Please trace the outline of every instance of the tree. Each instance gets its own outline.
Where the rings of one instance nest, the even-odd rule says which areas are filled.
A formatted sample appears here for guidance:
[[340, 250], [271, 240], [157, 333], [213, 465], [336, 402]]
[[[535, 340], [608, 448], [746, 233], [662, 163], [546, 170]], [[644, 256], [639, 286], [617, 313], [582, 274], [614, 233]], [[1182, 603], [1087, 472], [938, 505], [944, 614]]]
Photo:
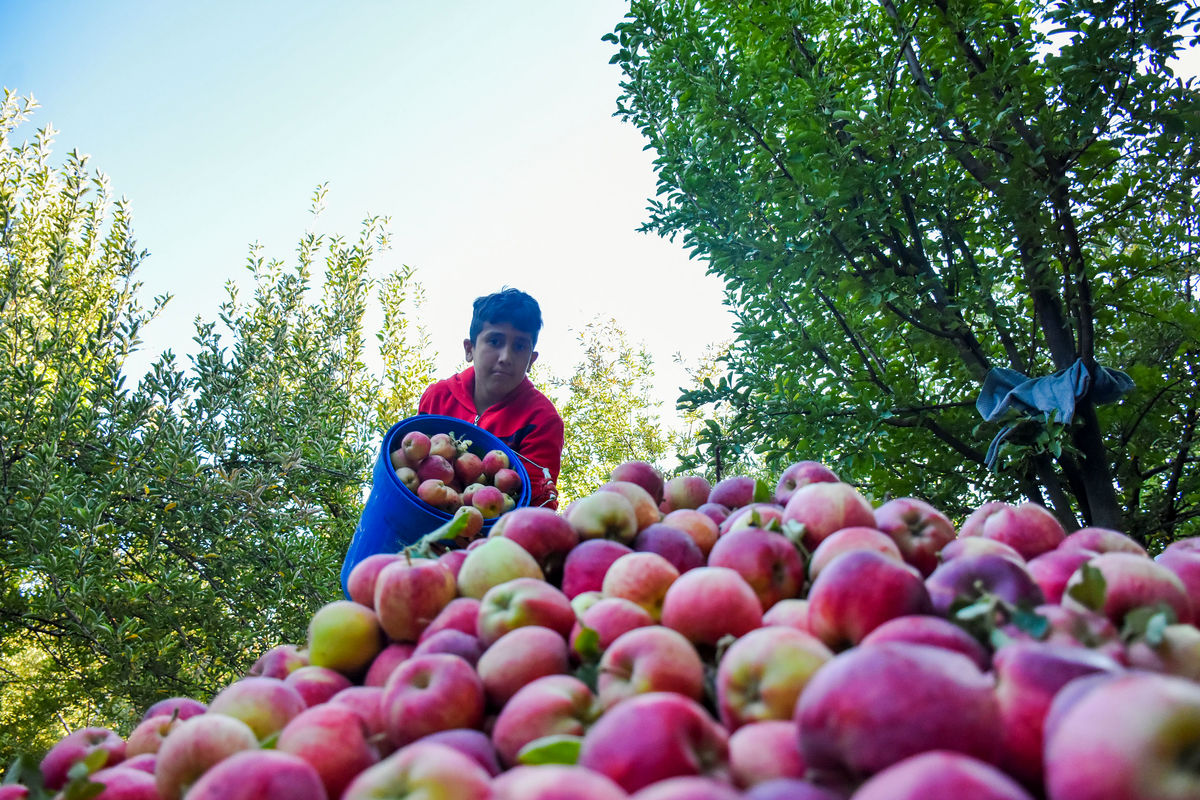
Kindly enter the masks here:
[[[244, 301], [233, 284], [216, 320], [197, 325], [198, 350], [186, 369], [168, 351], [131, 387], [122, 372], [143, 328], [169, 301], [161, 296], [147, 309], [139, 305], [136, 272], [146, 254], [135, 245], [127, 203], [111, 201], [106, 177], [89, 171], [86, 157], [72, 152], [61, 168], [51, 167], [53, 131], [46, 126], [28, 143], [12, 139], [35, 106], [7, 92], [0, 106], [0, 531], [0, 726], [0, 760], [39, 751], [72, 727], [102, 723], [125, 733], [149, 703], [177, 693], [207, 699], [276, 643], [303, 643], [308, 619], [319, 606], [341, 595], [337, 572], [359, 515], [378, 435], [382, 385], [364, 365], [364, 318], [371, 294], [371, 262], [386, 245], [386, 219], [367, 219], [356, 241], [306, 233], [292, 265], [268, 259], [255, 247], [248, 261], [253, 293]], [[397, 297], [410, 289], [411, 272], [385, 278], [385, 290]]]
[[[617, 115], [638, 126], [657, 155], [658, 193], [643, 229], [681, 239], [725, 284], [739, 320], [726, 383], [686, 395], [694, 404], [725, 398], [737, 411], [736, 436], [759, 444], [774, 465], [799, 457], [821, 458], [877, 496], [913, 493], [961, 515], [982, 498], [1045, 502], [1067, 525], [1091, 524], [1124, 529], [1141, 538], [1178, 536], [1199, 530], [1200, 485], [1195, 436], [1200, 355], [1196, 294], [1198, 97], [1193, 85], [1172, 76], [1170, 59], [1195, 32], [1196, 5], [1172, 0], [1062, 0], [1051, 2], [948, 0], [872, 0], [736, 2], [637, 0], [611, 36], [624, 77]], [[976, 411], [977, 398], [996, 378], [1086, 375], [1090, 391], [1065, 391], [1076, 403], [1019, 406], [985, 424]]]
[[564, 422], [564, 450], [558, 486], [561, 508], [568, 501], [591, 493], [608, 480], [615, 467], [627, 460], [645, 460], [656, 464], [667, 452], [667, 442], [655, 411], [656, 403], [652, 398], [653, 361], [643, 347], [634, 347], [615, 319], [594, 319], [577, 333], [584, 356], [568, 379], [550, 379], [550, 390], [566, 390], [565, 398], [556, 402]]

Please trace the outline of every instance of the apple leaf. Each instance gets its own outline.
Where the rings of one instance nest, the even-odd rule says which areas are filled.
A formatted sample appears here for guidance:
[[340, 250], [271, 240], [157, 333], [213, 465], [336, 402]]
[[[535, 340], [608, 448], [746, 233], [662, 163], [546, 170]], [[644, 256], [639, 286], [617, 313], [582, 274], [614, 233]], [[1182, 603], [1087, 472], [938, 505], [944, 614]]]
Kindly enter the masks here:
[[429, 557], [436, 557], [439, 547], [447, 547], [455, 545], [455, 540], [465, 532], [469, 521], [467, 517], [456, 515], [450, 520], [424, 536], [416, 542], [402, 550], [406, 556]]
[[1011, 611], [1011, 622], [1019, 629], [1031, 635], [1036, 639], [1041, 640], [1045, 638], [1049, 631], [1050, 627], [1049, 619], [1031, 610], [1016, 608]]
[[525, 765], [557, 764], [572, 765], [577, 763], [583, 737], [574, 735], [558, 734], [538, 738], [533, 740], [520, 749], [517, 756], [518, 763]]
[[281, 732], [277, 731], [260, 741], [260, 749], [275, 749]]
[[1103, 609], [1106, 589], [1106, 582], [1102, 573], [1096, 568], [1085, 562], [1080, 568], [1081, 580], [1067, 589], [1067, 594], [1073, 599], [1088, 609], [1094, 611], [1099, 611]]
[[584, 662], [589, 663], [598, 662], [601, 656], [600, 639], [598, 632], [592, 628], [582, 627], [575, 639], [574, 648], [576, 652]]
[[767, 482], [760, 478], [755, 480], [755, 487], [753, 497], [754, 502], [762, 503], [771, 502], [774, 497], [774, 489]]
[[1174, 610], [1166, 604], [1157, 604], [1139, 607], [1129, 612], [1124, 619], [1121, 634], [1122, 640], [1129, 642], [1140, 639], [1155, 649], [1162, 644], [1166, 628], [1177, 621]]

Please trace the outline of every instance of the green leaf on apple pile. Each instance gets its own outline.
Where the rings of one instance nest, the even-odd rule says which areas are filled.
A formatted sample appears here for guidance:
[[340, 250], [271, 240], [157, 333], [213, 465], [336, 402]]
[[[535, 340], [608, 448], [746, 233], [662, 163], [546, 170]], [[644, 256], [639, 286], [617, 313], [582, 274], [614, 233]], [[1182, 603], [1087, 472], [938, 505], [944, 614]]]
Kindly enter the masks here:
[[774, 497], [774, 488], [761, 478], [760, 478], [755, 480], [755, 488], [753, 498], [753, 502], [763, 503], [772, 501]]
[[82, 759], [71, 766], [68, 772], [69, 780], [62, 793], [63, 800], [90, 800], [105, 790], [104, 784], [93, 782], [88, 779], [90, 775], [105, 766], [109, 756], [107, 751], [99, 749], [90, 753]]
[[1050, 631], [1050, 623], [1048, 618], [1031, 610], [1015, 608], [1011, 611], [1011, 621], [1018, 628], [1038, 640], [1043, 640]]
[[409, 557], [435, 557], [445, 550], [459, 545], [458, 540], [464, 533], [470, 520], [464, 516], [456, 516], [449, 521], [424, 536], [416, 542], [403, 549], [402, 553]]
[[531, 741], [519, 750], [516, 761], [523, 765], [532, 765], [555, 764], [573, 765], [577, 763], [583, 737], [565, 734], [559, 734], [542, 737]]
[[581, 627], [579, 634], [575, 637], [574, 648], [584, 663], [594, 663], [599, 661], [602, 654], [598, 632], [588, 627]]
[[1177, 622], [1176, 614], [1171, 607], [1162, 603], [1135, 608], [1124, 617], [1121, 634], [1122, 640], [1128, 643], [1140, 639], [1154, 649], [1162, 644], [1165, 631], [1167, 627]]
[[1104, 576], [1099, 570], [1087, 563], [1080, 566], [1081, 578], [1080, 582], [1068, 588], [1067, 593], [1070, 597], [1092, 611], [1099, 611], [1103, 609], [1106, 589], [1106, 582]]

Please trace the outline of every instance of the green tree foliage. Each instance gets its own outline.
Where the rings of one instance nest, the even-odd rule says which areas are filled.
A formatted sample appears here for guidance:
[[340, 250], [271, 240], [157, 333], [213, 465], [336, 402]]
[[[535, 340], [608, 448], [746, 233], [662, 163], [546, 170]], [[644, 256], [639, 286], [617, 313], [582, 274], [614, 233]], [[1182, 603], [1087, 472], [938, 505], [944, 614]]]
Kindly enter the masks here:
[[[725, 282], [739, 319], [727, 377], [686, 396], [696, 404], [723, 398], [738, 416], [728, 431], [776, 466], [797, 458], [820, 458], [877, 496], [914, 494], [960, 514], [983, 498], [1044, 501], [1066, 522], [1122, 528], [1142, 538], [1179, 536], [1200, 530], [1200, 474], [1196, 447], [1200, 354], [1196, 295], [1198, 94], [1192, 84], [1173, 77], [1169, 60], [1195, 33], [1196, 5], [1175, 0], [996, 0], [765, 0], [758, 2], [637, 0], [611, 36], [624, 77], [617, 114], [639, 127], [655, 154], [659, 186], [644, 229], [681, 240]], [[996, 472], [985, 468], [985, 453], [1000, 424], [983, 424], [974, 404], [989, 370], [1002, 366], [1036, 378], [1068, 368], [1078, 360], [1092, 373], [1101, 365], [1128, 372], [1137, 387], [1116, 404], [1100, 405], [1084, 395], [1070, 421], [1032, 413], [1003, 420], [1020, 423], [1002, 449]]]
[[653, 361], [645, 348], [633, 344], [615, 319], [595, 319], [579, 331], [578, 336], [584, 355], [569, 379], [549, 379], [551, 397], [555, 389], [565, 390], [565, 400], [557, 400], [556, 404], [564, 422], [565, 439], [561, 473], [557, 483], [561, 509], [568, 501], [591, 493], [608, 480], [615, 467], [628, 460], [644, 460], [657, 465], [667, 452], [667, 440], [655, 410], [658, 403], [652, 399]]
[[[179, 693], [206, 700], [271, 645], [302, 642], [312, 611], [340, 595], [337, 572], [360, 511], [378, 436], [380, 397], [403, 397], [403, 390], [386, 390], [364, 365], [363, 319], [371, 293], [368, 266], [386, 245], [385, 220], [369, 218], [355, 241], [309, 233], [302, 238], [294, 265], [268, 260], [255, 248], [247, 263], [253, 292], [243, 301], [232, 284], [216, 320], [196, 325], [197, 352], [184, 369], [168, 351], [156, 360], [136, 386], [128, 386], [122, 371], [144, 328], [168, 301], [158, 297], [148, 309], [139, 305], [136, 271], [144, 256], [133, 239], [127, 204], [112, 201], [105, 176], [90, 172], [85, 157], [72, 152], [61, 169], [51, 166], [52, 130], [43, 128], [28, 142], [14, 139], [33, 104], [6, 92], [0, 107], [0, 527], [0, 761], [18, 752], [36, 753], [70, 729], [86, 723], [110, 725], [124, 733], [150, 702]], [[412, 290], [408, 272], [384, 280], [384, 294], [394, 299]]]

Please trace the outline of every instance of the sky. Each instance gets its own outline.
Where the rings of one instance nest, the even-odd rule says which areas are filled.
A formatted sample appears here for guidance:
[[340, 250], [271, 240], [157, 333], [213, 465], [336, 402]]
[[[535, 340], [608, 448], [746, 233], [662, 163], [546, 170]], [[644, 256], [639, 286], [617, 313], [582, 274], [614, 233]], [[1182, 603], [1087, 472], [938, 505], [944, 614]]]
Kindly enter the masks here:
[[[163, 314], [145, 329], [143, 352], [129, 364], [134, 373], [167, 348], [182, 356], [193, 351], [194, 319], [215, 320], [228, 279], [249, 287], [246, 261], [251, 243], [260, 243], [264, 256], [293, 263], [296, 244], [307, 229], [355, 239], [364, 217], [389, 216], [392, 246], [371, 267], [375, 278], [409, 264], [427, 293], [423, 321], [431, 335], [442, 377], [461, 369], [472, 299], [510, 285], [532, 293], [542, 305], [544, 325], [538, 344], [542, 369], [566, 377], [583, 356], [576, 335], [590, 320], [612, 318], [655, 357], [657, 394], [666, 420], [686, 376], [673, 356], [695, 363], [708, 345], [731, 339], [733, 316], [723, 304], [723, 285], [677, 244], [637, 231], [655, 187], [652, 158], [636, 128], [613, 117], [621, 72], [608, 62], [615, 49], [600, 40], [627, 12], [624, 0], [395, 0], [169, 3], [0, 0], [0, 85], [36, 98], [41, 106], [23, 134], [50, 123], [57, 129], [56, 158], [78, 148], [131, 204], [135, 237], [150, 254], [139, 269], [145, 305], [162, 292], [174, 295]], [[315, 187], [328, 183], [325, 210], [315, 225], [308, 210]]]

